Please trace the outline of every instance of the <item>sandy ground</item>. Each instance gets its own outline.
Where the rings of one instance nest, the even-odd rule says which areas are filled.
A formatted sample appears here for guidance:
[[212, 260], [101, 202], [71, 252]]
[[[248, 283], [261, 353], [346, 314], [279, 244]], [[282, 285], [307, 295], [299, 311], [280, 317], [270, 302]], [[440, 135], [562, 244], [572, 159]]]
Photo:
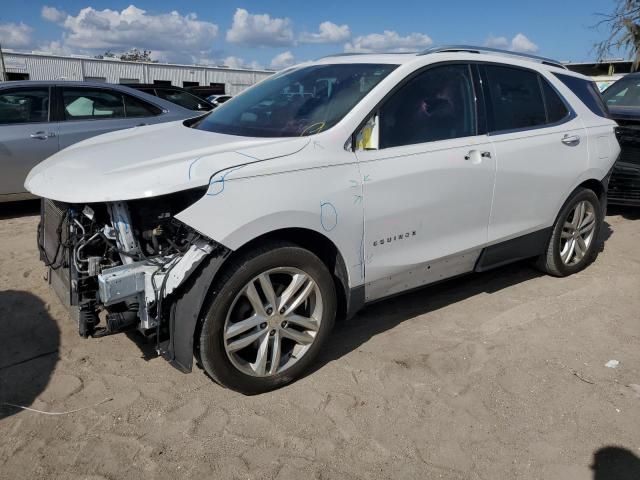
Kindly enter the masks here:
[[[562, 280], [540, 275], [525, 263], [455, 280], [371, 306], [354, 319], [338, 325], [317, 369], [291, 386], [269, 394], [247, 398], [213, 384], [199, 369], [188, 375], [177, 372], [138, 339], [118, 335], [99, 340], [83, 340], [46, 284], [35, 244], [36, 204], [0, 205], [0, 402], [19, 404], [45, 411], [83, 410], [53, 417], [0, 404], [0, 479], [170, 479], [179, 478], [262, 479], [311, 478], [486, 479], [640, 479], [640, 210], [620, 210], [607, 217], [606, 245], [597, 262], [581, 274]], [[620, 361], [616, 369], [604, 367], [610, 359]]]

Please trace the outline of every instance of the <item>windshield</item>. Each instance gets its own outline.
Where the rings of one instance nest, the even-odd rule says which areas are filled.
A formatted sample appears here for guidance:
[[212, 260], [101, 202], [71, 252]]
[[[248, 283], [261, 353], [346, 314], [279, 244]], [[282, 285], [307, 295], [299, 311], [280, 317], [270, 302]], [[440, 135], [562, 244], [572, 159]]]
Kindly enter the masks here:
[[636, 107], [640, 107], [640, 77], [633, 77], [635, 78], [622, 79], [610, 86], [603, 94], [603, 98], [608, 106]]
[[258, 84], [239, 96], [223, 104], [194, 126], [194, 128], [213, 132], [244, 136], [265, 137], [307, 136], [329, 129], [343, 118], [359, 101], [397, 66], [393, 65], [359, 64], [335, 64], [333, 65], [318, 65], [300, 68], [271, 77]]

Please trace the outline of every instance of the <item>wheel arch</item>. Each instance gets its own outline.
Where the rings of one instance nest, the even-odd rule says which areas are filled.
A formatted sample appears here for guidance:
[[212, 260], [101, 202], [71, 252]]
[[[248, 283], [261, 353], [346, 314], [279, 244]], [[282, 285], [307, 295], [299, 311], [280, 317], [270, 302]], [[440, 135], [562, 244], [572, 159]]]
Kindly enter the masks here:
[[596, 178], [592, 178], [584, 181], [576, 187], [570, 196], [579, 188], [586, 188], [592, 190], [597, 195], [601, 202], [602, 202], [606, 193], [606, 188], [603, 181], [595, 179]]
[[211, 290], [216, 280], [230, 260], [239, 256], [258, 245], [268, 242], [287, 241], [306, 249], [317, 255], [329, 270], [335, 285], [338, 304], [337, 317], [343, 318], [352, 316], [364, 303], [364, 286], [351, 288], [346, 263], [335, 243], [319, 232], [305, 228], [285, 228], [267, 232], [254, 238], [232, 251], [226, 248], [210, 256], [175, 295], [168, 312], [169, 322], [169, 339], [161, 345], [162, 354], [174, 366], [185, 373], [191, 371], [197, 340], [201, 330], [203, 314], [207, 307], [207, 299], [213, 294]]
[[266, 242], [286, 241], [291, 242], [315, 254], [327, 267], [333, 278], [338, 299], [338, 316], [342, 317], [350, 315], [353, 308], [350, 304], [351, 290], [348, 270], [343, 256], [334, 242], [329, 238], [318, 231], [302, 227], [291, 227], [273, 230], [260, 235], [243, 244], [233, 252], [229, 258], [237, 257], [257, 246]]

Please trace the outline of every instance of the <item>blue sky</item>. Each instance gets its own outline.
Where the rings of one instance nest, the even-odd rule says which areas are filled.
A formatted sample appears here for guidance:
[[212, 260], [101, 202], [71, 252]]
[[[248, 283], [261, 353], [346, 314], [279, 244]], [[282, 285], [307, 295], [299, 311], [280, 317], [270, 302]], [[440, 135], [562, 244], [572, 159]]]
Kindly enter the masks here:
[[278, 68], [331, 53], [347, 51], [414, 51], [434, 44], [467, 43], [531, 52], [561, 60], [582, 61], [596, 58], [594, 44], [605, 36], [606, 32], [591, 28], [598, 20], [597, 13], [613, 10], [614, 0], [539, 0], [532, 2], [497, 0], [489, 2], [467, 1], [396, 0], [392, 1], [326, 0], [322, 2], [299, 1], [142, 0], [115, 1], [89, 0], [25, 1], [3, 0], [0, 12], [0, 41], [4, 47], [20, 51], [39, 51], [93, 55], [109, 50], [119, 53], [130, 48], [150, 49], [156, 59], [174, 62], [258, 66]]

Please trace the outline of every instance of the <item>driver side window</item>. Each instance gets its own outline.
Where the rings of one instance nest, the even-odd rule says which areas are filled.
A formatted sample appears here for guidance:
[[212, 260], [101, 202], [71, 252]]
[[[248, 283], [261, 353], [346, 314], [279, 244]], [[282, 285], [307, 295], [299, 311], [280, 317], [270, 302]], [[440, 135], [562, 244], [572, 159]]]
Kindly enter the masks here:
[[476, 135], [476, 115], [472, 77], [469, 65], [446, 65], [429, 69], [410, 80], [389, 98], [379, 110], [379, 148], [387, 148]]

